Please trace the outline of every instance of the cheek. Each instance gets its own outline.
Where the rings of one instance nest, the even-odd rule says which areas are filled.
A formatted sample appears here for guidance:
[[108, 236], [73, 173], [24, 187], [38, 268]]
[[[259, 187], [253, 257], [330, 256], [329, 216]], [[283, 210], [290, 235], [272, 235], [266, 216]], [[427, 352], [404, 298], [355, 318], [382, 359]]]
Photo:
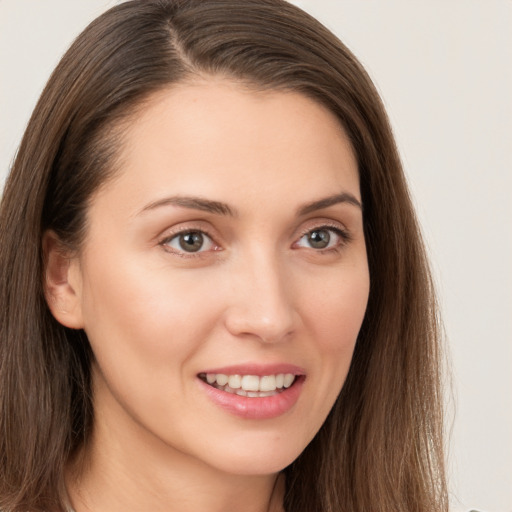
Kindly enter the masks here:
[[365, 314], [369, 295], [369, 274], [366, 264], [361, 265], [344, 269], [340, 276], [332, 276], [320, 285], [314, 287], [307, 297], [309, 314], [308, 320], [318, 335], [318, 341], [325, 345], [325, 350], [344, 350], [345, 344], [354, 345]]
[[[120, 357], [124, 358], [124, 368], [137, 366], [146, 361], [155, 367], [179, 363], [187, 358], [204, 338], [204, 331], [212, 326], [215, 319], [214, 304], [203, 280], [199, 279], [191, 283], [171, 275], [163, 269], [153, 269], [118, 259], [117, 264], [105, 262], [101, 265], [88, 267], [83, 299], [85, 329], [97, 358], [107, 357], [116, 361], [118, 366]], [[198, 321], [197, 311], [201, 311], [201, 322]]]
[[[144, 425], [150, 417], [156, 429], [158, 425], [169, 425], [177, 411], [168, 405], [174, 403], [183, 405], [182, 401], [187, 395], [190, 378], [190, 362], [208, 339], [218, 315], [213, 308], [216, 303], [200, 280], [192, 286], [164, 269], [152, 269], [133, 262], [123, 262], [119, 259], [116, 264], [102, 260], [102, 264], [88, 267], [83, 299], [84, 309], [85, 329], [95, 356], [97, 369], [106, 388], [98, 388], [99, 401], [105, 401], [111, 394], [128, 414]], [[201, 314], [199, 322], [198, 310]]]
[[314, 345], [315, 355], [318, 359], [316, 367], [321, 368], [321, 373], [315, 376], [319, 386], [323, 391], [325, 399], [319, 407], [327, 414], [341, 390], [346, 378], [351, 362], [356, 342], [366, 310], [369, 292], [369, 276], [366, 264], [346, 272], [342, 277], [328, 281], [322, 289], [320, 287], [308, 297], [309, 308], [307, 318], [308, 325]]

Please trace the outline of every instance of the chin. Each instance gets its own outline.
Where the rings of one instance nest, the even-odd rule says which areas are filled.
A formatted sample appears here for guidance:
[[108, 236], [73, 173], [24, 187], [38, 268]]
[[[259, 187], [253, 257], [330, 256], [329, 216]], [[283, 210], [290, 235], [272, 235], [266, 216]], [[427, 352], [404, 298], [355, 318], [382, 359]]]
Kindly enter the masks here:
[[227, 450], [223, 450], [222, 454], [209, 452], [209, 456], [210, 464], [215, 466], [220, 470], [224, 472], [239, 475], [266, 475], [278, 473], [291, 464], [302, 452], [307, 444], [303, 442], [290, 443], [291, 439], [281, 435], [276, 435], [273, 440], [248, 441], [241, 445], [233, 442]]

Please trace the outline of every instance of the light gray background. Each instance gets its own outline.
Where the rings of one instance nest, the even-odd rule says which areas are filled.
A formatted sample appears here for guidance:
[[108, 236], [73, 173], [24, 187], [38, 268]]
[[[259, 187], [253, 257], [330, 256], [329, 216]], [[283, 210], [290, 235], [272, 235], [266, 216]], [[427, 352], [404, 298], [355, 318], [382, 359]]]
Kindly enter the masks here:
[[[433, 261], [451, 353], [455, 387], [455, 417], [449, 445], [452, 511], [461, 511], [472, 507], [495, 512], [512, 512], [512, 111], [512, 0], [315, 0], [295, 1], [326, 24], [352, 49], [369, 71], [383, 97], [393, 125]], [[116, 1], [99, 0], [0, 0], [0, 184], [4, 179], [38, 95], [60, 56], [86, 24]]]

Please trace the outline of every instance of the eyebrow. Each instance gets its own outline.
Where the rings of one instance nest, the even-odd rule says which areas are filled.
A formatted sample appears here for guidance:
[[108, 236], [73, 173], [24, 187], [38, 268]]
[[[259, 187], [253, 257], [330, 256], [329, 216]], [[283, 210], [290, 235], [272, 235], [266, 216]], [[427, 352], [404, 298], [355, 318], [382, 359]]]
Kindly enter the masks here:
[[[203, 211], [215, 214], [235, 217], [238, 216], [238, 211], [225, 203], [192, 196], [172, 196], [155, 201], [149, 204], [142, 209], [140, 213], [156, 209], [165, 206], [175, 206]], [[305, 204], [298, 209], [298, 215], [303, 216], [318, 210], [324, 209], [337, 204], [343, 203], [347, 203], [357, 207], [362, 210], [362, 204], [355, 196], [347, 192], [343, 192]]]
[[172, 196], [151, 203], [142, 209], [141, 213], [161, 207], [170, 205], [175, 206], [203, 211], [210, 213], [222, 215], [233, 216], [233, 217], [238, 215], [237, 211], [232, 208], [227, 204], [220, 202], [192, 196]]
[[342, 203], [347, 203], [357, 207], [362, 210], [363, 208], [361, 202], [353, 195], [344, 191], [343, 193], [337, 194], [318, 200], [308, 203], [303, 206], [299, 208], [298, 213], [301, 216], [306, 215], [315, 211], [327, 208], [334, 205]]

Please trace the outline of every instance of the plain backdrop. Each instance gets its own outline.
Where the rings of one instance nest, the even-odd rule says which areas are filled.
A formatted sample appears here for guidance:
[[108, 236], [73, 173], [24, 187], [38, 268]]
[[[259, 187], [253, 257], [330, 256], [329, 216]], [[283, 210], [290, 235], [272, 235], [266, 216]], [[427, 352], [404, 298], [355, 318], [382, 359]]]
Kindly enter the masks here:
[[[295, 2], [333, 30], [366, 66], [381, 93], [391, 119], [430, 252], [439, 289], [452, 364], [454, 387], [454, 420], [448, 422], [450, 483], [453, 512], [472, 508], [492, 512], [512, 512], [512, 122], [512, 0], [304, 0]], [[31, 111], [50, 73], [67, 47], [88, 22], [116, 2], [101, 0], [0, 0], [0, 185], [5, 178]]]

